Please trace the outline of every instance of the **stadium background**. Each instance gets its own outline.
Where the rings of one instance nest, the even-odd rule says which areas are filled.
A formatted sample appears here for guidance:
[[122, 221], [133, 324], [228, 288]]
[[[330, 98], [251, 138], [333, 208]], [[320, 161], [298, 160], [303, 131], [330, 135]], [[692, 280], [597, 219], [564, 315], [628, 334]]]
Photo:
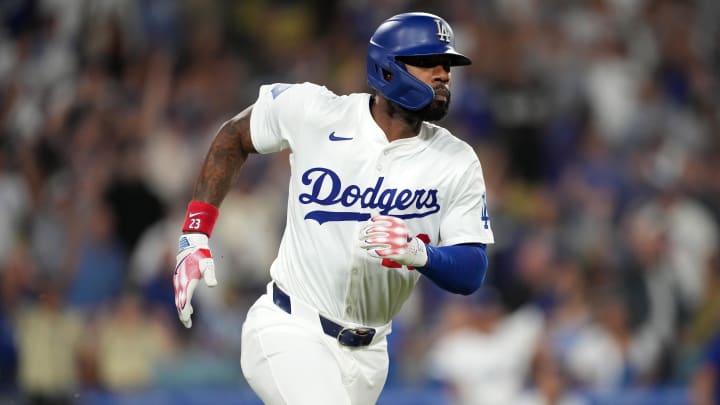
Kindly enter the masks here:
[[212, 136], [221, 123], [253, 101], [260, 83], [313, 81], [340, 93], [365, 90], [366, 39], [383, 19], [400, 12], [423, 9], [444, 16], [454, 27], [459, 48], [474, 60], [472, 67], [454, 70], [453, 107], [443, 124], [475, 147], [484, 166], [496, 244], [489, 249], [491, 267], [483, 290], [469, 297], [452, 297], [423, 282], [396, 321], [390, 344], [393, 363], [381, 404], [444, 404], [467, 395], [484, 404], [488, 383], [498, 392], [514, 392], [530, 401], [555, 390], [592, 404], [689, 404], [711, 352], [718, 352], [720, 265], [719, 259], [720, 171], [720, 3], [713, 0], [520, 0], [454, 1], [368, 0], [340, 1], [4, 0], [0, 10], [0, 403], [259, 403], [248, 390], [239, 368], [240, 327], [247, 307], [263, 289], [284, 221], [287, 156], [251, 156], [241, 180], [227, 197], [212, 241], [220, 287], [198, 292], [194, 328], [183, 330], [174, 311], [171, 280], [177, 237], [194, 178]]

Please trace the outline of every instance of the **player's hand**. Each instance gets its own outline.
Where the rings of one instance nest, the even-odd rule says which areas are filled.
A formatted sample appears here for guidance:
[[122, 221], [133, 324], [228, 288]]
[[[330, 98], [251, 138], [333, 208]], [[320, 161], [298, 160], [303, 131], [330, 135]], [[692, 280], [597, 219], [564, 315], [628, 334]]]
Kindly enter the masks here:
[[208, 237], [201, 233], [190, 233], [181, 235], [179, 242], [179, 251], [176, 257], [176, 266], [173, 277], [175, 297], [175, 302], [179, 318], [186, 328], [190, 328], [192, 324], [191, 316], [193, 312], [191, 301], [194, 291], [200, 279], [204, 279], [206, 286], [213, 287], [217, 285], [214, 269], [214, 262], [209, 248]]
[[371, 217], [367, 223], [361, 227], [359, 238], [360, 240], [360, 247], [366, 250], [368, 254], [374, 257], [385, 258], [392, 260], [403, 265], [415, 267], [422, 267], [426, 265], [428, 260], [426, 245], [416, 237], [411, 236], [405, 223], [402, 219], [390, 216], [379, 215]]

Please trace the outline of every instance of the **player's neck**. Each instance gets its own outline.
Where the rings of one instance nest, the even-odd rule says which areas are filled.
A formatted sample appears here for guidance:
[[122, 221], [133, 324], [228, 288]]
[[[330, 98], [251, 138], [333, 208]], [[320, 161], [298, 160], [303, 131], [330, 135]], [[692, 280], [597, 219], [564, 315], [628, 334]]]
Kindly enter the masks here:
[[417, 136], [420, 131], [422, 120], [414, 116], [406, 110], [403, 109], [393, 103], [388, 102], [384, 97], [372, 96], [370, 100], [370, 111], [372, 116], [378, 125], [384, 132], [389, 142], [396, 140]]

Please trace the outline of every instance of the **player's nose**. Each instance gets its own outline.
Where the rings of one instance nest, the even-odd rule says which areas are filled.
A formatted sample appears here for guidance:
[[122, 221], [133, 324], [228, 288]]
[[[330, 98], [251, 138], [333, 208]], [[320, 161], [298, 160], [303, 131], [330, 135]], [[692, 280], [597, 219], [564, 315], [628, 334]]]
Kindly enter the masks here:
[[445, 83], [449, 82], [450, 78], [450, 66], [440, 64], [432, 68], [432, 73], [433, 81], [439, 81]]

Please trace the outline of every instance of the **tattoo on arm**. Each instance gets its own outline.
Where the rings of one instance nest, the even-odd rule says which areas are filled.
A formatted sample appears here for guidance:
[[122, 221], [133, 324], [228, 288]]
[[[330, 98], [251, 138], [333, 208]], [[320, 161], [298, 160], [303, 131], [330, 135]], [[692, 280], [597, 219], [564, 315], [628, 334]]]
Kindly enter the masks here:
[[206, 202], [218, 207], [238, 178], [242, 166], [247, 158], [248, 154], [256, 152], [252, 143], [250, 133], [250, 121], [252, 105], [233, 118], [225, 122], [217, 133], [207, 153], [199, 175], [194, 186], [193, 199]]

